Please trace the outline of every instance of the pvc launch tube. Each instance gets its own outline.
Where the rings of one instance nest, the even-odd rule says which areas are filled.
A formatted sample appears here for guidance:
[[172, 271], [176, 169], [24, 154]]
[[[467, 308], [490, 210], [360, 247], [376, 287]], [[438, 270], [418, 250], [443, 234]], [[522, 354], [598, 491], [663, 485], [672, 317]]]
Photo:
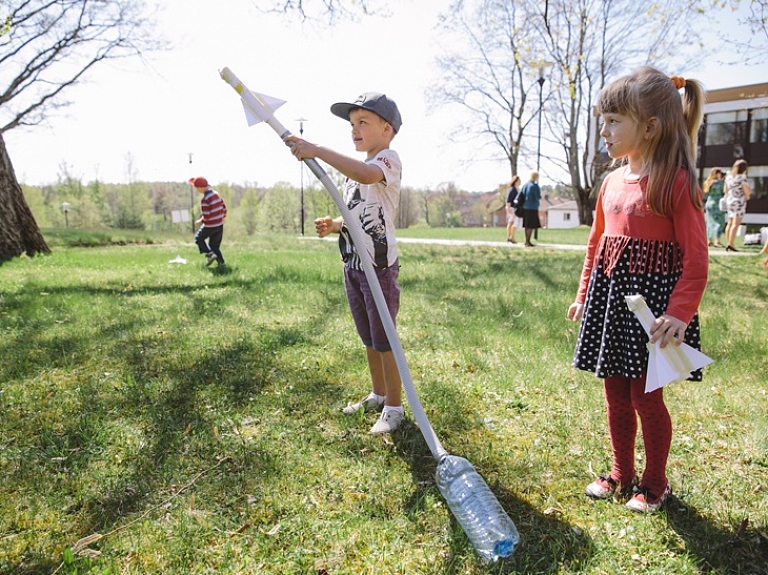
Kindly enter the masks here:
[[[394, 323], [390, 315], [369, 253], [363, 249], [359, 255], [380, 317], [393, 352], [408, 402], [430, 451], [438, 462], [436, 477], [440, 491], [478, 553], [484, 560], [488, 561], [511, 555], [519, 542], [519, 536], [514, 525], [487, 485], [470, 463], [462, 458], [448, 454], [439, 442], [418, 398]], [[244, 85], [227, 67], [221, 71], [221, 77], [240, 94], [245, 107], [256, 117], [270, 125], [283, 140], [291, 134], [275, 117], [267, 97], [249, 90]], [[346, 224], [355, 245], [365, 246], [362, 226], [354, 221], [338, 190], [325, 172], [314, 159], [303, 159], [305, 163], [328, 191]], [[456, 468], [462, 466], [460, 473], [456, 473]]]
[[[448, 454], [442, 446], [428, 420], [416, 393], [405, 356], [393, 322], [385, 302], [381, 288], [368, 253], [364, 250], [359, 250], [365, 274], [373, 294], [375, 303], [390, 344], [409, 404], [427, 444], [432, 454], [438, 461]], [[220, 72], [222, 79], [233, 87], [241, 97], [244, 105], [248, 106], [253, 114], [267, 124], [284, 140], [291, 134], [274, 116], [274, 112], [267, 102], [260, 100], [261, 95], [250, 91], [245, 86], [229, 68], [223, 68]], [[303, 161], [320, 181], [331, 196], [347, 226], [354, 243], [359, 246], [365, 245], [362, 228], [353, 219], [337, 188], [315, 159], [304, 159]]]

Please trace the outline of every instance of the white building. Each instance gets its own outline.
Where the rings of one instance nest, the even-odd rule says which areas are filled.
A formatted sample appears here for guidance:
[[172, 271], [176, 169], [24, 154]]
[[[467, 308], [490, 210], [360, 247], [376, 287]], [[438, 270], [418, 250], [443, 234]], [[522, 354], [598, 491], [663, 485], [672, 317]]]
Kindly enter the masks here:
[[768, 224], [768, 83], [762, 83], [745, 86], [707, 91], [707, 103], [704, 107], [704, 122], [699, 139], [699, 153], [700, 183], [706, 178], [712, 168], [717, 167], [728, 173], [736, 160], [743, 159], [749, 164], [748, 175], [753, 193], [747, 205], [747, 212], [743, 220], [743, 224]]
[[547, 223], [546, 227], [550, 229], [565, 229], [579, 227], [579, 214], [577, 202], [573, 200], [562, 203], [549, 206], [547, 210]]

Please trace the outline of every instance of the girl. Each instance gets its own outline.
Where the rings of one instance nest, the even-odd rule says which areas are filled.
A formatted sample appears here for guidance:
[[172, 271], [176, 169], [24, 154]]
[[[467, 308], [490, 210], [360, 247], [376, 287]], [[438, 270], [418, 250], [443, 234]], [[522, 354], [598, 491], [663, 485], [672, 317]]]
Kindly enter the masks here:
[[514, 212], [515, 208], [515, 202], [519, 192], [520, 182], [519, 176], [514, 175], [510, 183], [506, 200], [506, 211], [507, 233], [507, 242], [516, 243], [514, 236], [517, 223], [516, 220], [516, 216]]
[[747, 181], [747, 170], [748, 166], [746, 160], [740, 159], [735, 162], [729, 174], [725, 180], [728, 222], [725, 230], [727, 244], [726, 251], [738, 251], [734, 246], [737, 231], [746, 212], [746, 204], [751, 195], [751, 189]]
[[[707, 282], [708, 254], [701, 193], [695, 178], [695, 140], [702, 117], [703, 91], [698, 81], [666, 76], [654, 68], [645, 67], [608, 85], [600, 94], [596, 108], [602, 123], [601, 131], [609, 156], [620, 166], [606, 177], [601, 187], [577, 296], [566, 315], [575, 322], [583, 318], [572, 365], [604, 379], [609, 434], [613, 453], [613, 469], [586, 487], [586, 494], [594, 498], [611, 498], [615, 492], [635, 489], [626, 507], [637, 512], [656, 512], [672, 492], [665, 472], [672, 432], [671, 420], [663, 399], [663, 388], [645, 394], [645, 382], [648, 357], [646, 332], [625, 303], [625, 295], [642, 294], [657, 318], [651, 330], [651, 343], [679, 345], [683, 341], [695, 348], [700, 348], [697, 310]], [[646, 460], [643, 475], [637, 482], [634, 452], [638, 415], [641, 421]], [[701, 380], [699, 370], [688, 379]]]
[[705, 206], [708, 246], [713, 247], [723, 247], [720, 241], [720, 235], [725, 231], [725, 213], [720, 208], [720, 201], [724, 196], [724, 172], [718, 168], [713, 168], [703, 185], [703, 190], [707, 197]]

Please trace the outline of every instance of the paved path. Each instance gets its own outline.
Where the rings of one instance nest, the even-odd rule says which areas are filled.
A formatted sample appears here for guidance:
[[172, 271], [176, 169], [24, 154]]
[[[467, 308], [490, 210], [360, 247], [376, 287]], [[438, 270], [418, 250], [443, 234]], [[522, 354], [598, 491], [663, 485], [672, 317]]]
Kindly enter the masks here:
[[[587, 247], [582, 245], [562, 244], [552, 244], [536, 242], [533, 248], [525, 248], [524, 243], [518, 243], [512, 244], [505, 241], [496, 242], [491, 241], [456, 240], [444, 239], [409, 238], [397, 236], [397, 243], [414, 243], [440, 245], [450, 245], [489, 246], [502, 248], [535, 250], [538, 249], [551, 249], [571, 251], [585, 251]], [[709, 251], [710, 256], [750, 256], [761, 255], [753, 251], [745, 251], [731, 252], [716, 248]]]
[[[401, 237], [397, 235], [397, 242], [403, 244], [409, 243], [431, 245], [472, 246], [488, 246], [500, 248], [534, 250], [551, 249], [567, 251], [579, 251], [584, 252], [587, 247], [583, 245], [565, 244], [553, 244], [536, 242], [533, 248], [525, 248], [524, 243], [518, 243], [512, 244], [505, 241], [454, 240], [450, 239], [422, 238], [415, 238]], [[728, 252], [721, 248], [714, 248], [709, 251], [710, 256], [726, 256], [730, 257], [753, 256], [762, 256], [758, 252], [752, 251], [748, 251]], [[324, 240], [337, 242], [338, 238], [335, 234], [322, 239]], [[315, 236], [305, 236], [299, 239], [320, 239]]]

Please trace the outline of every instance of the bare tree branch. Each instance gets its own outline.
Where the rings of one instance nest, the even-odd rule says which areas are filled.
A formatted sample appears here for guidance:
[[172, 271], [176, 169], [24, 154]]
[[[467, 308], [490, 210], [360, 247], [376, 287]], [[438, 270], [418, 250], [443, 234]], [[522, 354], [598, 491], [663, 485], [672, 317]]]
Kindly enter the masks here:
[[67, 88], [82, 80], [93, 66], [103, 61], [142, 55], [146, 51], [159, 50], [165, 45], [154, 36], [149, 16], [144, 14], [144, 3], [140, 0], [26, 0], [22, 2], [12, 2], [8, 16], [9, 30], [0, 40], [0, 131], [6, 131], [21, 125], [36, 125], [43, 121], [47, 112], [67, 104], [61, 97]]
[[265, 13], [279, 13], [305, 22], [320, 23], [331, 25], [340, 20], [347, 20], [358, 21], [362, 17], [377, 14], [385, 16], [388, 12], [386, 0], [271, 0], [271, 2], [255, 2], [256, 8]]

